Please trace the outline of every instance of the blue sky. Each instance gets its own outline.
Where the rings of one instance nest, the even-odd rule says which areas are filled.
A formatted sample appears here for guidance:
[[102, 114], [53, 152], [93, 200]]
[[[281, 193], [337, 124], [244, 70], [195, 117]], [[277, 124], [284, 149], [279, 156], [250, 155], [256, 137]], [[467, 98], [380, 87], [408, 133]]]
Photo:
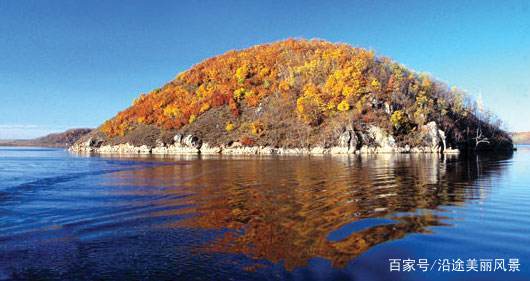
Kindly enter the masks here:
[[107, 1], [34, 1], [0, 0], [0, 138], [28, 138], [73, 127], [95, 127], [129, 105], [138, 94], [160, 86], [173, 79], [175, 75], [204, 59], [227, 51], [292, 37], [317, 38], [373, 49], [378, 54], [390, 57], [417, 71], [427, 72], [450, 85], [454, 85], [476, 96], [481, 94], [485, 105], [503, 119], [510, 130], [530, 130], [530, 13], [530, 4], [526, 1], [301, 1]]

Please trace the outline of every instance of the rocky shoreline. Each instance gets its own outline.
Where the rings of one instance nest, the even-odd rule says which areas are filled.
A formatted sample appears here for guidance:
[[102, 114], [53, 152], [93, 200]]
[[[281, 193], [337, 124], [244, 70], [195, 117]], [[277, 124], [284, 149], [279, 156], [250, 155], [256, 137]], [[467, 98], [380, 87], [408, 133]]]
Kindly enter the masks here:
[[245, 146], [238, 142], [217, 146], [212, 146], [197, 136], [190, 134], [186, 135], [176, 134], [173, 139], [172, 143], [157, 142], [156, 146], [141, 145], [136, 146], [129, 143], [119, 144], [105, 144], [103, 140], [92, 138], [75, 144], [69, 148], [70, 152], [109, 154], [147, 154], [164, 155], [197, 154], [258, 155], [314, 155], [337, 154], [368, 154], [391, 153], [429, 153], [458, 154], [460, 150], [450, 147], [446, 147], [445, 134], [442, 130], [439, 130], [435, 122], [430, 122], [423, 127], [423, 145], [414, 147], [407, 145], [403, 147], [397, 145], [394, 137], [378, 127], [370, 125], [365, 132], [356, 131], [352, 129], [346, 129], [337, 137], [336, 145], [329, 147], [317, 146], [306, 148], [287, 148], [264, 146]]
[[139, 146], [135, 146], [127, 143], [116, 145], [107, 145], [99, 147], [95, 147], [73, 146], [68, 150], [72, 152], [85, 153], [112, 154], [143, 154], [166, 155], [197, 154], [206, 154], [210, 155], [215, 154], [238, 155], [298, 155], [353, 154], [369, 154], [392, 153], [420, 153], [457, 154], [461, 152], [457, 149], [447, 149], [443, 151], [440, 149], [433, 149], [429, 147], [400, 147], [392, 148], [363, 146], [358, 150], [349, 149], [344, 147], [337, 147], [325, 148], [321, 147], [307, 148], [280, 148], [264, 146], [256, 147], [258, 146], [231, 146], [227, 147], [219, 146], [211, 147], [206, 144], [202, 148], [197, 148], [173, 145], [165, 147], [150, 147], [145, 145]]

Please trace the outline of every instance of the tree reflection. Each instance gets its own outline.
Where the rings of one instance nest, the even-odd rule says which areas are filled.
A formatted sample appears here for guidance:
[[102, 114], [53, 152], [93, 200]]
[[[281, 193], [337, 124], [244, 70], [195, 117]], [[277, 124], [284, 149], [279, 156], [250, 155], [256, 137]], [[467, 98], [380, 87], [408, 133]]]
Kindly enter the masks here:
[[[117, 182], [142, 186], [164, 186], [164, 190], [145, 189], [141, 192], [162, 192], [166, 196], [156, 204], [189, 206], [185, 208], [171, 209], [155, 212], [152, 216], [173, 216], [187, 214], [193, 215], [187, 219], [164, 225], [164, 227], [185, 227], [207, 229], [227, 230], [215, 240], [208, 242], [198, 250], [203, 251], [244, 254], [256, 259], [265, 259], [274, 263], [283, 262], [288, 271], [304, 265], [313, 257], [321, 257], [330, 260], [334, 266], [340, 267], [374, 246], [384, 242], [401, 238], [410, 233], [428, 233], [430, 226], [450, 224], [450, 220], [437, 215], [436, 209], [450, 205], [461, 205], [470, 200], [483, 200], [491, 189], [488, 179], [493, 173], [503, 173], [503, 161], [511, 156], [483, 156], [479, 158], [446, 158], [436, 155], [406, 155], [376, 155], [369, 157], [341, 157], [231, 158], [221, 157], [180, 162], [175, 165], [166, 165], [145, 169], [114, 174], [122, 179]], [[349, 226], [363, 225], [364, 221], [371, 218], [386, 218], [390, 223], [370, 225], [348, 232]], [[339, 230], [343, 233], [340, 239], [330, 239], [330, 234]]]

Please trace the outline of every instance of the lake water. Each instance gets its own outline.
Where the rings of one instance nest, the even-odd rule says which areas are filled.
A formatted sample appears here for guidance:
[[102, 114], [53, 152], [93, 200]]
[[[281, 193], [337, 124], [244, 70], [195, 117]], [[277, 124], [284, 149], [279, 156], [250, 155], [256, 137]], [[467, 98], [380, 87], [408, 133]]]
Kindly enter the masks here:
[[[511, 155], [486, 155], [470, 157], [444, 157], [429, 155], [380, 155], [369, 157], [185, 157], [163, 158], [92, 157], [73, 155], [63, 150], [32, 148], [0, 148], [0, 279], [91, 280], [530, 280], [530, 147], [522, 146]], [[415, 263], [415, 272], [404, 272], [406, 259]], [[453, 270], [464, 261], [464, 272]], [[426, 273], [421, 270], [418, 263], [429, 265]], [[472, 259], [477, 259], [478, 273], [473, 270], [473, 265]], [[451, 264], [450, 272], [444, 271], [447, 261]], [[505, 272], [500, 265], [500, 260], [504, 261]], [[493, 267], [487, 272], [488, 261]]]

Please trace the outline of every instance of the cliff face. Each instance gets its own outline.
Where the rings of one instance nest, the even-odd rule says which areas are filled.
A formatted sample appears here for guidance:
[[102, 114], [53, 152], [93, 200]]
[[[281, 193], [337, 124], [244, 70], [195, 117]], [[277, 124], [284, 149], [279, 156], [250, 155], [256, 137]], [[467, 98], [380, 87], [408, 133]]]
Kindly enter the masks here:
[[123, 151], [147, 151], [163, 153], [197, 152], [212, 153], [236, 151], [244, 153], [271, 153], [284, 151], [345, 152], [365, 151], [379, 152], [440, 151], [452, 148], [477, 149], [512, 148], [511, 140], [508, 134], [486, 121], [479, 108], [469, 101], [462, 92], [452, 89], [428, 76], [413, 72], [387, 58], [377, 57], [370, 51], [341, 44], [334, 44], [324, 41], [288, 40], [227, 53], [207, 60], [178, 75], [176, 79], [161, 88], [140, 96], [133, 104], [74, 145], [71, 150], [109, 152]]

